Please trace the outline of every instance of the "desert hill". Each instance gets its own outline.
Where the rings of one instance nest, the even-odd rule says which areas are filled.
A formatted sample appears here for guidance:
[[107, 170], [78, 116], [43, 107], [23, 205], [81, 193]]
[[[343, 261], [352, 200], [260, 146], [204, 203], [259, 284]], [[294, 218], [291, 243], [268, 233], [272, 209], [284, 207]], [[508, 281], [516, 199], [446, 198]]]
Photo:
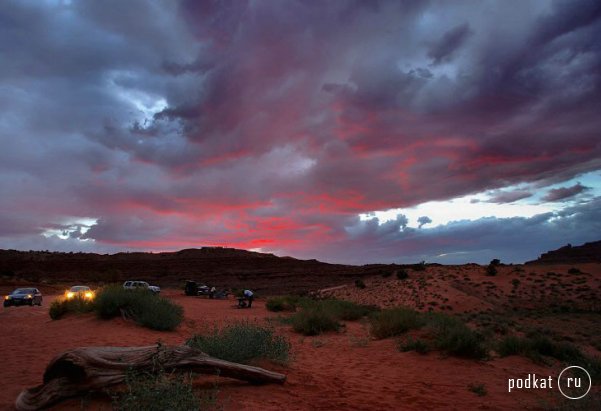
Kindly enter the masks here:
[[547, 252], [543, 254], [536, 260], [527, 262], [526, 264], [570, 264], [593, 263], [601, 263], [601, 241], [586, 243], [580, 246], [573, 246], [569, 244], [558, 249]]
[[250, 287], [264, 294], [279, 293], [300, 292], [333, 286], [366, 276], [391, 272], [400, 266], [392, 265], [377, 265], [355, 266], [323, 263], [316, 260], [304, 260], [230, 248], [214, 247], [205, 247], [197, 249], [186, 249], [175, 252], [151, 253], [118, 253], [113, 255], [88, 253], [70, 253], [35, 251], [0, 250], [0, 275], [4, 280], [21, 279], [52, 284], [62, 282], [120, 282], [130, 279], [137, 279], [151, 282], [163, 287], [180, 287], [186, 279], [191, 279], [220, 287], [230, 287], [235, 288]]

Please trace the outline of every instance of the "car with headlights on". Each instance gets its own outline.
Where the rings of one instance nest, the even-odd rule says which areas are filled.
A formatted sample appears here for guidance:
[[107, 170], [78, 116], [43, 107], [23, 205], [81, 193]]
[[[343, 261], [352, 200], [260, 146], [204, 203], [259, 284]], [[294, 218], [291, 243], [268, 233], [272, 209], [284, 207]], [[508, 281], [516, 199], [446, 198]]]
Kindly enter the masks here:
[[31, 305], [29, 306], [37, 305], [41, 306], [43, 298], [41, 292], [36, 288], [17, 288], [12, 292], [4, 297], [4, 301], [3, 303], [4, 307], [24, 305]]
[[90, 287], [81, 285], [71, 287], [68, 291], [65, 292], [65, 298], [69, 300], [75, 298], [79, 298], [87, 300], [94, 300], [95, 294]]

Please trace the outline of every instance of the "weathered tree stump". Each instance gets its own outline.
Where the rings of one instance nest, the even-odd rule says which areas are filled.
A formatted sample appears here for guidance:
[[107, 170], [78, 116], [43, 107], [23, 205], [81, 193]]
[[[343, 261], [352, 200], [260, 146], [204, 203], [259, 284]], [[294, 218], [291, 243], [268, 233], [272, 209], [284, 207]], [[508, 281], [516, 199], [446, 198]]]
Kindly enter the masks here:
[[23, 390], [18, 397], [15, 404], [17, 410], [35, 410], [49, 406], [66, 398], [101, 389], [113, 385], [123, 383], [127, 373], [132, 371], [155, 372], [161, 369], [167, 371], [179, 370], [239, 379], [255, 384], [272, 383], [285, 383], [286, 375], [260, 368], [226, 361], [214, 358], [199, 350], [186, 346], [177, 346], [173, 347], [156, 345], [141, 347], [91, 347], [79, 348], [67, 351], [54, 358], [46, 368], [43, 378], [43, 385]]

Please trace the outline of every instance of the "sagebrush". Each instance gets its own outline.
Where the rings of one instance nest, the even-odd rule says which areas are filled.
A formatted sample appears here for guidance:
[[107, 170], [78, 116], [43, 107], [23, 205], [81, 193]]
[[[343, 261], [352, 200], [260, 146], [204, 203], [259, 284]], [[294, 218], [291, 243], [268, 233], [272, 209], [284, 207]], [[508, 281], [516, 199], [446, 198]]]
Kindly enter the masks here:
[[243, 320], [229, 323], [221, 327], [215, 326], [207, 332], [194, 336], [185, 343], [214, 357], [229, 361], [247, 364], [257, 359], [267, 359], [279, 363], [285, 363], [289, 362], [291, 345], [286, 337], [276, 334], [273, 328], [254, 322]]
[[167, 331], [175, 329], [183, 320], [183, 308], [177, 304], [166, 298], [155, 295], [147, 290], [125, 290], [122, 286], [115, 285], [103, 288], [96, 296], [95, 307], [98, 316], [105, 319], [123, 315], [132, 319], [140, 325], [153, 329], [163, 331]]

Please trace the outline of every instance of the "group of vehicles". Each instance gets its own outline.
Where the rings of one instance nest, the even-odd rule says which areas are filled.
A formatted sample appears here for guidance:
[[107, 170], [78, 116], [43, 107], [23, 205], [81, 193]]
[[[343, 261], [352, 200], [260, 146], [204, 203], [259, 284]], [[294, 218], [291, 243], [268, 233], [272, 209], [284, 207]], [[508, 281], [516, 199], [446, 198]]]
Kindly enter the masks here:
[[[3, 307], [26, 305], [32, 306], [36, 305], [41, 306], [43, 299], [42, 292], [37, 288], [30, 287], [26, 288], [17, 288], [9, 294], [4, 296]], [[78, 298], [89, 300], [93, 300], [97, 294], [88, 286], [82, 285], [77, 285], [72, 287], [64, 293], [64, 298], [68, 300]], [[144, 281], [127, 281], [123, 284], [123, 288], [127, 290], [134, 290], [145, 289], [156, 295], [161, 291], [160, 287], [151, 285]]]
[[207, 296], [210, 298], [226, 298], [229, 293], [227, 290], [217, 290], [215, 286], [211, 287], [203, 284], [198, 284], [197, 282], [192, 280], [187, 280], [185, 286], [184, 291], [185, 295], [190, 296]]

